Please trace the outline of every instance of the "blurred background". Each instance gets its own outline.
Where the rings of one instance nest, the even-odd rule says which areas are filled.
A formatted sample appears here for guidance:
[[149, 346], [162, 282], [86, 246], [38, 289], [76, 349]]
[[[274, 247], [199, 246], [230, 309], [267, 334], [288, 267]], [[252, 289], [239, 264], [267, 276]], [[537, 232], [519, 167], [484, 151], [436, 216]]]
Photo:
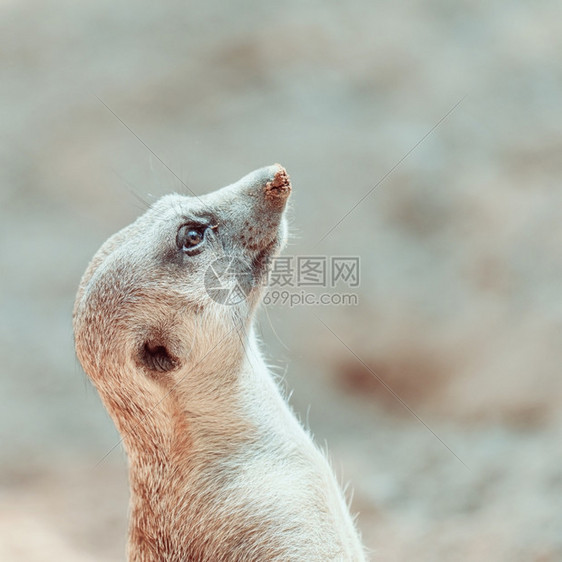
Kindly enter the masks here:
[[[148, 2], [0, 0], [0, 357], [0, 559], [7, 561], [123, 561], [128, 499], [126, 461], [119, 447], [97, 465], [119, 436], [74, 356], [71, 322], [72, 303], [81, 275], [102, 241], [143, 212], [143, 203], [171, 191], [187, 192], [159, 158], [198, 195], [233, 182], [254, 168], [281, 161], [293, 180], [291, 255], [361, 256], [359, 306], [269, 306], [258, 319], [266, 353], [293, 393], [291, 403], [322, 445], [326, 441], [340, 478], [354, 489], [352, 505], [366, 543], [383, 561], [562, 561], [562, 251], [562, 186], [562, 7], [558, 1], [347, 1], [219, 2], [215, 0]], [[158, 157], [154, 156], [99, 100], [108, 106]]]

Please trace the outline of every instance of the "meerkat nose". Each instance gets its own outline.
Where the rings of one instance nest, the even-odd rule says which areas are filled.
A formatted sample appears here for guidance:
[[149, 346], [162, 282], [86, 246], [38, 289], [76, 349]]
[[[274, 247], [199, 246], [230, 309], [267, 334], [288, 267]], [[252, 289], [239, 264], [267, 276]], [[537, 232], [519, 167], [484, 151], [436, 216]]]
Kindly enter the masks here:
[[260, 213], [271, 214], [279, 214], [283, 212], [287, 200], [291, 192], [291, 182], [285, 169], [279, 164], [274, 164], [253, 171], [234, 183], [216, 192], [213, 196], [219, 198], [227, 196], [233, 201], [240, 199], [244, 201], [259, 217]]
[[273, 208], [283, 207], [291, 192], [291, 186], [290, 179], [285, 169], [279, 164], [275, 164], [268, 169], [270, 179], [265, 184], [263, 188], [263, 192], [265, 200]]

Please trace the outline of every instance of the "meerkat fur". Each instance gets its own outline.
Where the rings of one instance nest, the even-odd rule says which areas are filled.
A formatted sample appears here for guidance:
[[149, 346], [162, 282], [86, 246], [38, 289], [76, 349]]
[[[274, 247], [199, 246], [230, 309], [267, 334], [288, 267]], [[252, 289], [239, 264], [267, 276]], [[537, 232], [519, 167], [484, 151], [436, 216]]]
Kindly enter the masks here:
[[[328, 462], [289, 408], [262, 357], [252, 323], [263, 289], [268, 260], [280, 251], [286, 238], [285, 206], [292, 187], [283, 167], [275, 165], [252, 172], [234, 184], [200, 197], [171, 194], [160, 199], [142, 216], [109, 239], [94, 256], [81, 281], [74, 308], [74, 328], [77, 355], [122, 436], [129, 463], [130, 499], [128, 558], [130, 562], [243, 561], [359, 562], [365, 560], [364, 550], [342, 492]], [[210, 296], [208, 284], [209, 267], [236, 262], [248, 274], [245, 299], [227, 305]], [[238, 283], [236, 276], [224, 277]]]

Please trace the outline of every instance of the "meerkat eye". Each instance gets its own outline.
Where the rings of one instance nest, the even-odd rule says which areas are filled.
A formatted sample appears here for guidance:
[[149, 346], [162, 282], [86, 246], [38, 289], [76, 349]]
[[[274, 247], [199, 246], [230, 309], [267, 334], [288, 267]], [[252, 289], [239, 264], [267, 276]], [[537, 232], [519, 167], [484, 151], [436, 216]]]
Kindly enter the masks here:
[[206, 225], [199, 225], [188, 224], [180, 226], [176, 238], [176, 243], [179, 249], [188, 252], [198, 247], [204, 241], [205, 233], [208, 228]]

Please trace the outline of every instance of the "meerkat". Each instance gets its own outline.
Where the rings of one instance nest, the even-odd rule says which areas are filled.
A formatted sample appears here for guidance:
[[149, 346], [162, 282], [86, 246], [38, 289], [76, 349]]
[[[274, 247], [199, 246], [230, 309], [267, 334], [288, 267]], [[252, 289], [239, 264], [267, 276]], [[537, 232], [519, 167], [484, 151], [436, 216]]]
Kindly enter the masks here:
[[[94, 383], [122, 438], [129, 462], [130, 500], [128, 558], [130, 562], [248, 561], [366, 561], [364, 550], [343, 494], [329, 464], [287, 404], [262, 357], [252, 323], [263, 291], [268, 261], [284, 247], [287, 232], [285, 207], [292, 188], [288, 175], [279, 164], [254, 171], [233, 184], [201, 197], [173, 194], [162, 197], [139, 218], [106, 241], [92, 259], [80, 283], [73, 314], [76, 353], [84, 369]], [[236, 289], [244, 298], [231, 298]], [[209, 283], [209, 273], [219, 284]]]

